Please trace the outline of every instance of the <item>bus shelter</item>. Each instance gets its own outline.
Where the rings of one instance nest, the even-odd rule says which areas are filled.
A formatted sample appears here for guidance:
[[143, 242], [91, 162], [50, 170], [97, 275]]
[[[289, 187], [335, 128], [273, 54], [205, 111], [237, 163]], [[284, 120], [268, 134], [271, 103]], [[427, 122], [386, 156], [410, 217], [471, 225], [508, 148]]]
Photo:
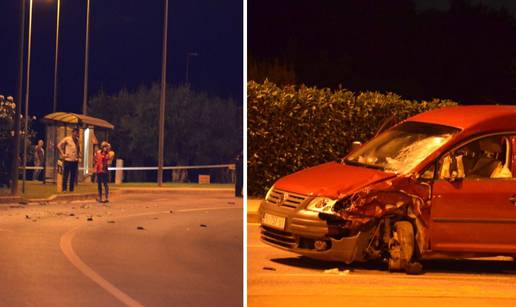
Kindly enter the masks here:
[[59, 112], [46, 115], [40, 121], [45, 124], [46, 136], [45, 171], [45, 182], [56, 182], [59, 153], [57, 149], [57, 145], [64, 137], [71, 135], [73, 128], [78, 128], [80, 133], [81, 155], [79, 162], [78, 181], [81, 182], [89, 179], [93, 168], [94, 154], [103, 140], [108, 141], [109, 137], [109, 132], [114, 129], [114, 125], [102, 119], [80, 114]]

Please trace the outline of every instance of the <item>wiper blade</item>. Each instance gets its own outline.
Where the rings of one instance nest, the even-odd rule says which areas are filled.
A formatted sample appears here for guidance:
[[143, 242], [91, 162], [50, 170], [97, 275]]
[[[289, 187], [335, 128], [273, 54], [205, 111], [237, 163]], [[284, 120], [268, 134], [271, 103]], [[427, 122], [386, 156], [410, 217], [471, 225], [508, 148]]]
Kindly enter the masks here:
[[348, 165], [359, 166], [373, 169], [382, 170], [383, 172], [384, 168], [384, 167], [381, 166], [368, 164], [356, 161], [344, 159], [343, 162], [344, 163]]

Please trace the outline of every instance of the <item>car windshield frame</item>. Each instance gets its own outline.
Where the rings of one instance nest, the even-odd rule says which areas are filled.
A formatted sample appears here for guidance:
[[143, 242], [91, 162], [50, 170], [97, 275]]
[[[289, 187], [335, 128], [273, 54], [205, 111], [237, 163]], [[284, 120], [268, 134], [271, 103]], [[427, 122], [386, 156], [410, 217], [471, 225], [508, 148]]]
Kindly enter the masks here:
[[[451, 140], [461, 129], [455, 127], [431, 123], [412, 121], [407, 121], [387, 130], [371, 140], [344, 158], [342, 162], [349, 165], [364, 167], [400, 174], [408, 173], [433, 153]], [[390, 148], [392, 155], [378, 154]]]

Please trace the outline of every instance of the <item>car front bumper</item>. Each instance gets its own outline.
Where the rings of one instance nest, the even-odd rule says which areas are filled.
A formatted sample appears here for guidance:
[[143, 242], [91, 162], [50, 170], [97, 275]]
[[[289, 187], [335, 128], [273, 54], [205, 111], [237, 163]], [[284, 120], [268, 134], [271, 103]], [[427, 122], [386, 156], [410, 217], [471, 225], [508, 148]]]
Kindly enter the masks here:
[[[301, 209], [296, 209], [281, 207], [263, 200], [258, 211], [261, 223], [261, 240], [266, 244], [311, 258], [329, 261], [338, 261], [348, 263], [363, 260], [363, 247], [367, 245], [371, 234], [368, 232], [359, 232], [352, 236], [347, 236], [340, 239], [336, 239], [329, 236], [330, 230], [326, 221], [320, 219], [317, 212]], [[269, 225], [264, 224], [265, 213], [285, 220], [283, 229]], [[316, 242], [324, 242], [326, 248], [322, 249], [315, 249]]]

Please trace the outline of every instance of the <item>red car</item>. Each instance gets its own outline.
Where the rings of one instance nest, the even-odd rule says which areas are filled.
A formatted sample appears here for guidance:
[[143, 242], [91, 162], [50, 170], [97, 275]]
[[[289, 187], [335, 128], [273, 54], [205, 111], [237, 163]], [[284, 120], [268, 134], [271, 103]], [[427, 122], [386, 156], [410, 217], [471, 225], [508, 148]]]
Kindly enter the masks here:
[[352, 152], [340, 161], [327, 163], [303, 170], [279, 179], [270, 189], [260, 207], [261, 237], [264, 242], [273, 246], [312, 258], [345, 262], [364, 261], [371, 259], [386, 259], [391, 271], [408, 270], [421, 259], [450, 257], [455, 258], [490, 256], [516, 256], [516, 180], [512, 177], [516, 172], [516, 106], [461, 106], [434, 110], [414, 116], [384, 132]]

